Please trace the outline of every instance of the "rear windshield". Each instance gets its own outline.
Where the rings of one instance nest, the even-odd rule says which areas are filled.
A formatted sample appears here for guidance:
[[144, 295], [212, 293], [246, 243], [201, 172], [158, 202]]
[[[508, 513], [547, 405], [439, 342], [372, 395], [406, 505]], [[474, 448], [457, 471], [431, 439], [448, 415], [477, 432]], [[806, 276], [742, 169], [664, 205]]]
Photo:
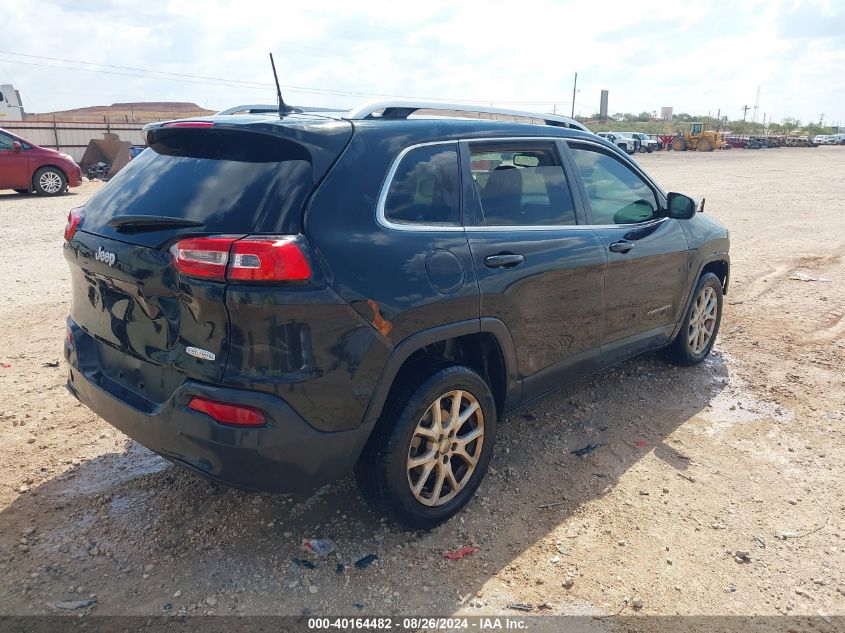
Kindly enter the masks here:
[[[238, 131], [198, 129], [158, 129], [149, 149], [140, 154], [84, 205], [84, 231], [111, 235], [115, 233], [107, 224], [110, 219], [124, 215], [138, 216], [151, 215], [200, 221], [204, 226], [192, 229], [192, 233], [286, 233], [300, 225], [303, 204], [314, 184], [311, 155], [302, 144], [272, 135]], [[138, 236], [120, 234], [136, 242]]]

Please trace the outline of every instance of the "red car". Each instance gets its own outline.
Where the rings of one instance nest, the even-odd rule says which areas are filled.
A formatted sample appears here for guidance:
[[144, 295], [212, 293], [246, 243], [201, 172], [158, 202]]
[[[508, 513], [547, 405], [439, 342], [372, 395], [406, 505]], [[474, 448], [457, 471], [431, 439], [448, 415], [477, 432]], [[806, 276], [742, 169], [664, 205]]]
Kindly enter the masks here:
[[68, 187], [78, 187], [81, 183], [81, 170], [71, 156], [48, 148], [43, 148], [0, 129], [0, 189], [12, 189], [20, 193], [29, 193], [33, 191], [40, 195], [50, 196], [64, 193]]

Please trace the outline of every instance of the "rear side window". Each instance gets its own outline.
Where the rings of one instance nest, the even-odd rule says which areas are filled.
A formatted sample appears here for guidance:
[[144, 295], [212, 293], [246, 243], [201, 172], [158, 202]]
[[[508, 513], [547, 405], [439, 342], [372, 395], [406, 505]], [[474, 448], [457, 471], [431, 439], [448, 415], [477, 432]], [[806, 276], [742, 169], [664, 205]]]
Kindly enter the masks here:
[[542, 142], [526, 144], [482, 145], [471, 144], [471, 171], [481, 201], [485, 224], [489, 226], [552, 226], [577, 224], [573, 200], [563, 167], [553, 144]]
[[310, 154], [301, 144], [272, 135], [235, 131], [198, 129], [158, 129], [148, 149], [135, 158], [85, 205], [84, 224], [86, 231], [110, 233], [106, 222], [122, 215], [153, 215], [200, 221], [204, 225], [198, 230], [210, 233], [282, 233], [292, 218], [301, 221], [302, 206], [314, 184]]
[[458, 158], [456, 144], [419, 147], [411, 150], [403, 157], [395, 172], [390, 184], [384, 206], [384, 218], [392, 223], [455, 226], [460, 225], [460, 182]]

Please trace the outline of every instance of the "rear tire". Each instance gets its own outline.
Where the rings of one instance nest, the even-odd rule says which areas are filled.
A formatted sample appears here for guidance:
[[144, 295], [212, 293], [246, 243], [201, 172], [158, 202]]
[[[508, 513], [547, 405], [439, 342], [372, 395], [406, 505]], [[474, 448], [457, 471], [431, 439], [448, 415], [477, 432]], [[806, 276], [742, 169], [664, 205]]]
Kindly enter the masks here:
[[700, 363], [709, 355], [717, 336], [721, 320], [723, 304], [722, 282], [714, 273], [706, 273], [699, 279], [693, 292], [692, 299], [675, 340], [666, 348], [665, 355], [674, 365], [691, 366]]
[[446, 521], [459, 512], [471, 499], [484, 477], [492, 455], [497, 419], [495, 403], [489, 387], [479, 374], [464, 366], [450, 366], [433, 373], [418, 386], [396, 391], [386, 405], [381, 418], [363, 451], [355, 469], [356, 480], [363, 496], [378, 511], [412, 529], [428, 530]]
[[37, 195], [48, 196], [54, 196], [63, 193], [67, 190], [67, 179], [62, 171], [53, 167], [43, 167], [35, 172], [33, 179], [33, 187]]
[[706, 152], [713, 151], [713, 147], [711, 143], [708, 139], [701, 139], [698, 144], [697, 151]]

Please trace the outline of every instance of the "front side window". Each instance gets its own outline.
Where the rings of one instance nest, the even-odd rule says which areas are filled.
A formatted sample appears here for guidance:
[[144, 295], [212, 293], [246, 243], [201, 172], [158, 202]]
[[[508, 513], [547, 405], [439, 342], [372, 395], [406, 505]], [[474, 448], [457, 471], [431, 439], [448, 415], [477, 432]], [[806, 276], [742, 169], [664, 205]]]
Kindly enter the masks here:
[[562, 164], [552, 143], [533, 143], [471, 144], [471, 170], [481, 203], [485, 226], [551, 226], [576, 224], [576, 217], [572, 197]]
[[419, 147], [411, 150], [403, 157], [391, 181], [384, 206], [384, 217], [392, 223], [456, 226], [460, 224], [460, 182], [457, 149], [454, 144]]
[[0, 151], [7, 150], [13, 150], [13, 139], [8, 135], [0, 133]]
[[584, 146], [570, 145], [571, 152], [585, 186], [592, 210], [592, 222], [597, 225], [628, 224], [643, 222], [659, 217], [659, 206], [654, 192], [636, 172], [619, 160], [599, 149]]

